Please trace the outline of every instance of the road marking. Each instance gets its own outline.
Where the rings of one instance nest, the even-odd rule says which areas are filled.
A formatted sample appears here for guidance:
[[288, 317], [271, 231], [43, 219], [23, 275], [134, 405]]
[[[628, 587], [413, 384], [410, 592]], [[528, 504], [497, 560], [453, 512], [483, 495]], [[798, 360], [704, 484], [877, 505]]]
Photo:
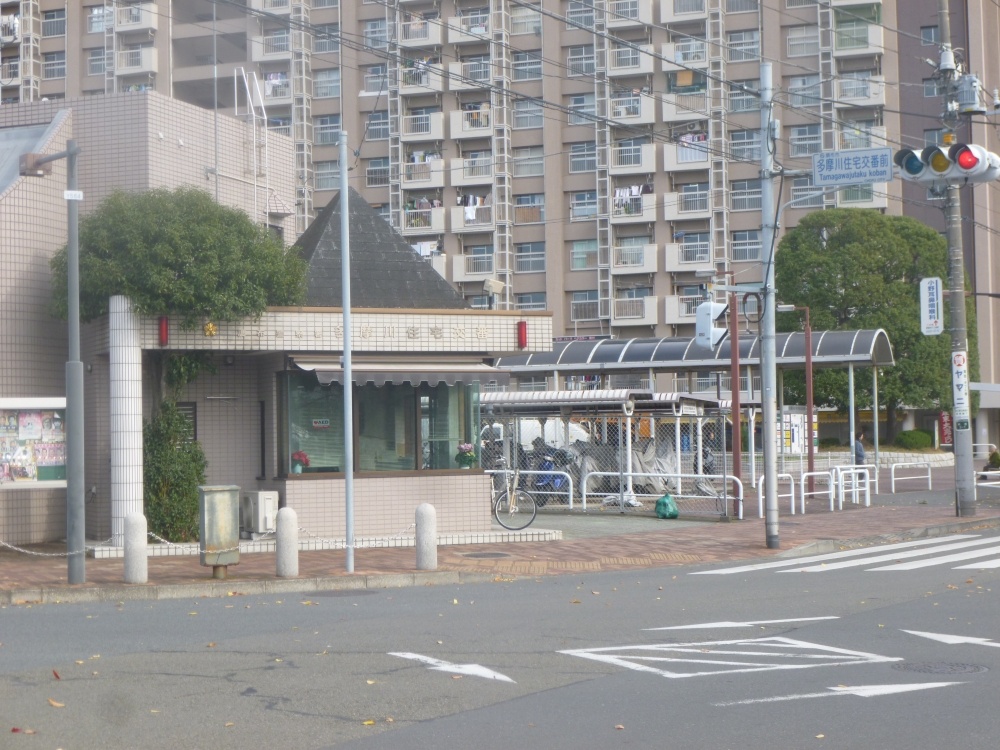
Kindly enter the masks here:
[[[850, 567], [857, 567], [871, 564], [945, 552], [957, 549], [989, 544], [996, 544], [996, 538], [988, 538], [984, 539], [977, 539], [947, 544], [929, 549], [921, 549], [878, 555], [859, 560], [849, 560], [779, 571], [780, 573], [799, 572], [825, 572]], [[936, 560], [944, 562], [949, 558], [947, 556]], [[881, 551], [881, 549], [868, 551], [870, 552]], [[935, 561], [927, 564], [937, 564]], [[983, 554], [991, 554], [989, 551]]]
[[642, 629], [647, 631], [670, 630], [697, 629], [710, 628], [732, 628], [747, 627], [768, 624], [774, 624], [798, 622], [805, 622], [834, 619], [840, 619], [836, 616], [820, 616], [822, 617], [796, 618], [758, 621], [738, 622], [728, 621], [664, 627], [656, 628], [648, 628]]
[[959, 570], [966, 569], [991, 569], [1000, 567], [1000, 559], [993, 560], [961, 566], [957, 566], [953, 569]]
[[937, 683], [925, 683], [902, 685], [841, 686], [827, 688], [830, 692], [824, 692], [782, 696], [754, 699], [748, 699], [737, 701], [712, 704], [718, 707], [729, 707], [733, 706], [786, 701], [803, 699], [833, 697], [851, 695], [862, 697], [872, 697], [964, 684], [959, 682], [939, 682]]
[[951, 645], [964, 644], [973, 644], [1000, 648], [1000, 643], [993, 642], [991, 639], [978, 637], [931, 633], [919, 631], [903, 630], [903, 632], [927, 638]]
[[389, 655], [421, 662], [428, 664], [429, 669], [456, 674], [486, 678], [516, 684], [514, 680], [504, 675], [477, 664], [454, 664], [446, 661], [423, 655], [409, 652], [389, 652]]
[[888, 657], [870, 653], [837, 648], [783, 637], [764, 637], [766, 638], [628, 646], [565, 650], [561, 653], [619, 666], [637, 671], [650, 672], [668, 678], [677, 678], [766, 671], [902, 661], [899, 657]]
[[920, 560], [886, 566], [877, 567], [868, 569], [874, 571], [892, 571], [911, 570], [936, 565], [988, 556], [989, 555], [1000, 553], [1000, 546], [989, 548], [970, 551], [941, 557], [937, 557], [927, 560]]
[[932, 545], [953, 540], [968, 539], [974, 539], [979, 535], [951, 535], [932, 539], [927, 539], [879, 546], [875, 548], [856, 549], [799, 558], [747, 565], [730, 568], [692, 572], [691, 575], [721, 575], [792, 566], [808, 563], [817, 562], [869, 555], [874, 551], [884, 551], [911, 548]]

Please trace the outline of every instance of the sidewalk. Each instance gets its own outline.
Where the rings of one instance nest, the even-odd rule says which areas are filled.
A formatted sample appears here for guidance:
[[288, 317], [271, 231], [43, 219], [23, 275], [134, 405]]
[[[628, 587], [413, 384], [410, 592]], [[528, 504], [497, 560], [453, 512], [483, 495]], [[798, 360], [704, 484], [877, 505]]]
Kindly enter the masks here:
[[1000, 527], [1000, 491], [982, 492], [976, 517], [956, 518], [951, 489], [875, 496], [869, 509], [857, 504], [832, 513], [825, 502], [809, 501], [805, 515], [787, 515], [785, 507], [779, 521], [780, 549], [766, 549], [764, 520], [756, 517], [756, 502], [747, 504], [748, 519], [740, 521], [659, 520], [646, 511], [641, 513], [593, 510], [586, 514], [541, 512], [532, 529], [558, 529], [564, 538], [556, 541], [439, 546], [437, 571], [416, 571], [414, 547], [355, 549], [355, 573], [347, 574], [344, 550], [300, 551], [298, 578], [276, 578], [274, 552], [241, 554], [239, 565], [229, 567], [227, 580], [213, 580], [211, 567], [201, 567], [198, 556], [149, 557], [148, 584], [123, 584], [123, 559], [86, 559], [86, 584], [68, 585], [64, 544], [35, 545], [30, 550], [47, 556], [31, 555], [0, 548], [0, 606], [12, 604], [216, 597], [476, 582], [572, 573], [641, 569], [664, 566], [737, 561], [767, 556], [808, 554], [958, 532], [979, 532]]

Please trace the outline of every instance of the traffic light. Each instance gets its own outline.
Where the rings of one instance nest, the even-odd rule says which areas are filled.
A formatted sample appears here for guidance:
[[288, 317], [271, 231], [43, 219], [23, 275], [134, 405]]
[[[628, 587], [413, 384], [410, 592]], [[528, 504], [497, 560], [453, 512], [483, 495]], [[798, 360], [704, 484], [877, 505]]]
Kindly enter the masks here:
[[950, 146], [932, 146], [917, 150], [903, 149], [896, 152], [894, 162], [898, 168], [902, 179], [930, 186], [937, 185], [980, 183], [993, 181], [1000, 177], [1000, 156], [975, 144], [954, 144]]
[[719, 342], [727, 332], [727, 328], [717, 328], [713, 326], [714, 321], [726, 311], [727, 305], [711, 301], [706, 301], [698, 305], [696, 312], [696, 333], [695, 342], [698, 346], [708, 349], [714, 349]]

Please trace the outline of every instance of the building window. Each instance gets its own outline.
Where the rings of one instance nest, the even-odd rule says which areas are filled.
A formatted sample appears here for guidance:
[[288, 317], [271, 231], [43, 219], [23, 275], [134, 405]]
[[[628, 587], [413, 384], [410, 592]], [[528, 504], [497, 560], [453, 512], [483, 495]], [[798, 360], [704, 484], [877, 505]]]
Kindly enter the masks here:
[[931, 45], [938, 45], [940, 42], [940, 30], [939, 26], [936, 25], [932, 26], [922, 26], [920, 29], [921, 44], [926, 46]]
[[88, 75], [103, 75], [106, 70], [106, 58], [104, 48], [87, 49], [88, 69]]
[[336, 160], [320, 161], [314, 162], [315, 174], [315, 188], [319, 190], [339, 189], [340, 185], [340, 175], [339, 162]]
[[387, 156], [368, 160], [366, 170], [366, 187], [382, 187], [389, 186], [390, 182], [390, 161]]
[[822, 151], [822, 133], [820, 124], [811, 124], [809, 125], [795, 125], [790, 127], [789, 148], [791, 157], [803, 157]]
[[570, 248], [570, 270], [589, 270], [597, 267], [597, 254], [598, 248], [596, 239], [588, 239], [586, 240], [577, 240], [572, 242]]
[[48, 37], [65, 36], [66, 32], [66, 9], [60, 9], [42, 12], [42, 37]]
[[89, 6], [86, 8], [87, 24], [87, 33], [104, 33], [107, 24], [112, 18], [110, 10], [107, 6]]
[[546, 304], [546, 296], [545, 292], [534, 292], [530, 293], [521, 293], [515, 294], [515, 303], [516, 309], [525, 311], [534, 310], [542, 311], [547, 309]]
[[542, 176], [544, 173], [544, 150], [542, 146], [529, 146], [531, 147], [514, 148], [512, 156], [512, 171], [514, 177], [521, 177]]
[[732, 232], [731, 251], [731, 258], [734, 262], [741, 261], [756, 261], [760, 259], [761, 251], [761, 235], [760, 230], [746, 230]]
[[512, 55], [512, 60], [511, 67], [513, 80], [517, 81], [536, 80], [542, 78], [542, 68], [541, 55], [540, 51], [514, 51]]
[[364, 67], [365, 74], [364, 77], [364, 93], [369, 94], [380, 94], [386, 91], [388, 83], [386, 68], [387, 67], [383, 64]]
[[316, 26], [314, 33], [314, 53], [330, 53], [339, 51], [340, 47], [340, 25], [335, 23]]
[[514, 101], [513, 121], [512, 125], [514, 129], [520, 129], [541, 128], [543, 124], [542, 106], [538, 100], [524, 99]]
[[339, 4], [339, 0], [313, 0], [312, 5], [313, 8], [338, 8], [340, 3]]
[[372, 19], [365, 21], [364, 30], [364, 36], [365, 44], [374, 49], [385, 49], [388, 44], [388, 40], [386, 20], [382, 18], [380, 19]]
[[747, 161], [758, 162], [761, 157], [760, 130], [744, 130], [742, 131], [732, 131], [730, 138], [730, 154], [732, 159]]
[[796, 26], [788, 28], [787, 45], [787, 56], [792, 57], [816, 55], [819, 49], [819, 30], [818, 26], [812, 25]]
[[567, 107], [571, 110], [568, 114], [567, 122], [571, 125], [586, 125], [593, 124], [596, 111], [595, 95], [591, 93], [572, 95], [567, 98]]
[[510, 10], [511, 20], [511, 35], [538, 34], [541, 32], [541, 16], [538, 10], [523, 6], [512, 6]]
[[924, 97], [933, 98], [939, 98], [943, 96], [943, 88], [940, 80], [936, 78], [923, 79], [923, 93]]
[[796, 108], [818, 106], [820, 102], [820, 79], [819, 75], [790, 76], [787, 83], [788, 101], [789, 105]]
[[267, 54], [286, 53], [290, 51], [290, 34], [288, 29], [277, 29], [265, 31], [263, 35], [263, 52]]
[[567, 58], [568, 76], [593, 75], [595, 71], [595, 54], [593, 45], [581, 45], [569, 47]]
[[535, 194], [526, 194], [514, 196], [514, 225], [545, 223], [545, 196], [541, 193]]
[[594, 7], [592, 3], [578, 0], [570, 0], [566, 13], [567, 20], [575, 23], [567, 23], [567, 28], [578, 28], [582, 26], [589, 29], [594, 27]]
[[729, 104], [730, 112], [746, 112], [759, 110], [760, 106], [760, 96], [754, 92], [759, 91], [759, 79], [738, 81], [730, 83]]
[[741, 211], [760, 210], [762, 197], [760, 179], [735, 180], [730, 183], [730, 207], [732, 211]]
[[317, 145], [336, 145], [339, 141], [339, 135], [341, 127], [341, 119], [339, 114], [315, 117], [314, 126], [314, 143]]
[[571, 296], [571, 302], [570, 317], [571, 321], [599, 320], [600, 316], [600, 311], [599, 298], [597, 290], [575, 291]]
[[368, 140], [385, 140], [389, 138], [389, 117], [387, 111], [376, 111], [370, 113], [368, 117], [367, 132]]
[[514, 245], [515, 257], [515, 272], [520, 273], [525, 273], [544, 272], [546, 268], [545, 257], [545, 244], [542, 240], [537, 242], [517, 243]]
[[66, 74], [66, 64], [65, 51], [57, 51], [43, 54], [42, 75], [43, 79], [48, 80], [65, 78]]
[[842, 123], [839, 141], [839, 149], [865, 149], [873, 147], [872, 130], [876, 124], [874, 120], [861, 120], [863, 121], [846, 122]]
[[570, 199], [570, 221], [589, 220], [595, 218], [597, 214], [597, 195], [596, 191], [579, 191], [571, 194]]
[[938, 146], [943, 145], [944, 129], [925, 129], [923, 132], [923, 143], [924, 147], [933, 146]]
[[813, 184], [811, 175], [806, 175], [801, 177], [793, 178], [792, 182], [791, 195], [795, 208], [805, 208], [822, 207], [824, 203], [824, 195], [822, 191], [816, 188]]
[[341, 90], [340, 79], [340, 68], [335, 69], [327, 69], [314, 71], [313, 89], [313, 94], [315, 98], [339, 98]]
[[759, 4], [758, 0], [726, 0], [726, 11], [730, 13], [749, 12], [755, 12], [758, 10]]
[[590, 172], [597, 170], [597, 154], [595, 142], [578, 143], [571, 144], [569, 158], [569, 173]]
[[709, 232], [684, 232], [680, 242], [680, 261], [683, 263], [708, 263], [711, 259], [711, 236]]
[[873, 185], [869, 184], [857, 185], [846, 187], [840, 191], [840, 199], [842, 203], [863, 203], [872, 202], [874, 198], [874, 194]]
[[759, 30], [745, 30], [729, 32], [727, 36], [727, 50], [729, 62], [748, 62], [757, 60], [760, 56], [760, 37]]
[[701, 182], [699, 183], [691, 183], [680, 185], [678, 191], [678, 201], [677, 210], [681, 213], [702, 213], [709, 210], [709, 200], [710, 194], [708, 182]]

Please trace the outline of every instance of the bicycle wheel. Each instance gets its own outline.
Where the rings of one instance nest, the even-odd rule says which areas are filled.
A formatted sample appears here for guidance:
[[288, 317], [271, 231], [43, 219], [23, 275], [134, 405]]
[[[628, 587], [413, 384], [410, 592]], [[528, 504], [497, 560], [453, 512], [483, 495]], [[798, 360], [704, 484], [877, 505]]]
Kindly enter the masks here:
[[534, 521], [537, 511], [534, 498], [527, 492], [517, 489], [514, 494], [514, 503], [511, 504], [507, 490], [501, 493], [494, 504], [493, 513], [498, 523], [505, 528], [511, 530], [520, 530], [526, 528]]

